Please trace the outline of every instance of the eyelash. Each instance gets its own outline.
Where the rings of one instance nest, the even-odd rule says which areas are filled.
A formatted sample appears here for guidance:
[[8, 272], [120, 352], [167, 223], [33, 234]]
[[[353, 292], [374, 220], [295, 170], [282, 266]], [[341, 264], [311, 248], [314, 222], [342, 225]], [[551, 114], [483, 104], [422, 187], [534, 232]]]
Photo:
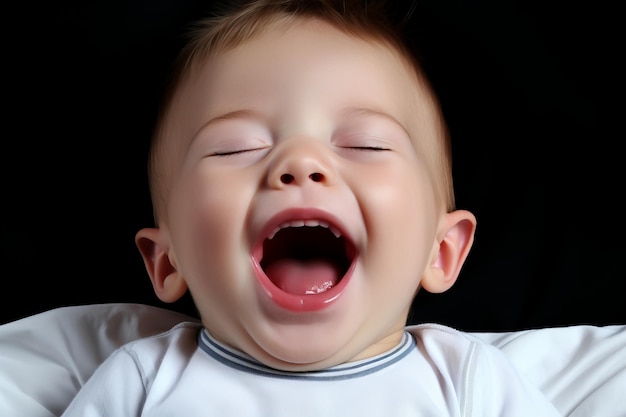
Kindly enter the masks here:
[[[252, 149], [242, 149], [233, 151], [219, 152], [215, 152], [209, 156], [222, 157], [226, 157], [244, 153], [249, 152], [260, 151], [266, 148], [254, 148]], [[390, 148], [386, 148], [379, 146], [349, 146], [343, 148], [345, 149], [361, 151], [371, 151], [375, 152], [390, 151]]]
[[251, 149], [242, 149], [233, 151], [219, 152], [215, 152], [210, 155], [211, 156], [220, 157], [224, 157], [250, 152], [258, 151], [266, 149], [267, 148], [253, 148]]
[[390, 148], [386, 148], [379, 146], [352, 146], [348, 147], [345, 147], [345, 149], [357, 150], [372, 151], [380, 152], [381, 151], [388, 151], [392, 150]]

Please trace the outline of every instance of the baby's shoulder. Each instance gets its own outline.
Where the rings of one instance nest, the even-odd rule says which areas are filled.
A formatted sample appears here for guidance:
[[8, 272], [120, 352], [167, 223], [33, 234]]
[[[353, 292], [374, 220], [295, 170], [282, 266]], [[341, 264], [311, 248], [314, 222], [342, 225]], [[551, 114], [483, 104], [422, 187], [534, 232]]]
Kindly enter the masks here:
[[416, 342], [417, 349], [423, 355], [432, 359], [442, 367], [445, 363], [450, 367], [466, 365], [473, 362], [493, 362], [498, 363], [506, 360], [505, 356], [501, 350], [470, 333], [459, 330], [445, 325], [428, 323], [409, 326], [405, 330], [412, 335]]
[[168, 329], [158, 333], [131, 341], [121, 346], [118, 350], [127, 353], [134, 357], [144, 357], [147, 355], [162, 355], [164, 351], [175, 350], [191, 352], [197, 347], [197, 337], [198, 333], [202, 327], [201, 322], [185, 321], [176, 324]]
[[488, 344], [471, 334], [445, 325], [433, 323], [425, 323], [423, 324], [411, 325], [406, 327], [406, 331], [410, 333], [415, 339], [418, 344], [422, 343], [441, 344], [450, 344], [468, 347], [475, 344], [486, 345]]

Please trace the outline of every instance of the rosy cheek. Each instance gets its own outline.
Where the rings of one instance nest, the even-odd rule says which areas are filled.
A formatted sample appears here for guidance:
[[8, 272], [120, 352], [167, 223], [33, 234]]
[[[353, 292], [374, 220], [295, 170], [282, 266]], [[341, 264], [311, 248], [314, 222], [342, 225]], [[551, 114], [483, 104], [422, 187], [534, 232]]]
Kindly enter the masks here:
[[218, 241], [222, 239], [234, 238], [239, 228], [241, 228], [250, 204], [251, 194], [251, 184], [256, 184], [256, 181], [245, 181], [241, 174], [227, 172], [200, 167], [189, 176], [184, 198], [184, 210], [191, 228], [195, 228], [200, 235], [206, 235], [204, 239], [210, 239]]

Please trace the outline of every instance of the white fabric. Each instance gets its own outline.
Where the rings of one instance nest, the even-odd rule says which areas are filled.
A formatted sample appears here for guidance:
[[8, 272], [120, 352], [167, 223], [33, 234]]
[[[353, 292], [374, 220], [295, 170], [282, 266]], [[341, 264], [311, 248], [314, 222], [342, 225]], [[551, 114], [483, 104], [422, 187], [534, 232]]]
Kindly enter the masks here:
[[449, 328], [433, 325], [416, 326], [405, 337], [405, 344], [376, 358], [342, 365], [319, 372], [290, 374], [269, 369], [245, 355], [206, 339], [205, 350], [198, 348], [199, 324], [182, 323], [171, 330], [156, 336], [129, 343], [115, 353], [98, 368], [66, 411], [63, 417], [142, 416], [171, 416], [200, 417], [208, 415], [261, 417], [270, 416], [328, 417], [337, 416], [472, 416], [547, 417], [560, 415], [542, 393], [519, 375], [502, 352], [490, 345]]
[[[60, 308], [0, 326], [0, 417], [58, 417], [101, 362], [121, 345], [139, 338], [157, 334], [185, 321], [195, 325], [193, 319], [178, 313], [154, 307], [134, 304], [105, 304]], [[626, 388], [626, 325], [602, 326], [576, 326], [503, 333], [474, 333], [470, 335], [498, 347], [530, 382], [541, 390], [563, 415], [579, 417], [585, 416], [626, 417], [626, 408], [622, 401]]]
[[184, 320], [189, 320], [186, 316], [167, 310], [139, 304], [102, 304], [59, 308], [9, 323], [0, 326], [0, 417], [59, 417], [76, 393], [91, 375], [96, 367], [113, 351], [126, 342], [161, 332]]
[[572, 417], [626, 417], [626, 325], [598, 326], [576, 326], [547, 328], [505, 333], [479, 333], [477, 336], [499, 348], [508, 356], [518, 369], [546, 394], [563, 414]]

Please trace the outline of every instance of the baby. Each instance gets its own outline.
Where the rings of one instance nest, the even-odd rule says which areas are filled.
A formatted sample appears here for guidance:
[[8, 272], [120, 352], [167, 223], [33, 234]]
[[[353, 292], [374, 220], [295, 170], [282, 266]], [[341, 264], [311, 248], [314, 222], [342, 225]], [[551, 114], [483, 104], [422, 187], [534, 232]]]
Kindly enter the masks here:
[[175, 302], [189, 290], [202, 322], [182, 323], [165, 333], [125, 345], [100, 366], [66, 411], [65, 416], [324, 416], [558, 416], [553, 406], [515, 370], [500, 351], [452, 328], [433, 324], [406, 327], [411, 302], [419, 289], [436, 293], [448, 290], [454, 283], [473, 243], [476, 221], [470, 211], [455, 209], [449, 145], [445, 125], [436, 99], [413, 53], [374, 2], [261, 0], [248, 2], [197, 24], [180, 58], [152, 140], [149, 172], [156, 226], [139, 230], [135, 239], [156, 293], [163, 302]]

